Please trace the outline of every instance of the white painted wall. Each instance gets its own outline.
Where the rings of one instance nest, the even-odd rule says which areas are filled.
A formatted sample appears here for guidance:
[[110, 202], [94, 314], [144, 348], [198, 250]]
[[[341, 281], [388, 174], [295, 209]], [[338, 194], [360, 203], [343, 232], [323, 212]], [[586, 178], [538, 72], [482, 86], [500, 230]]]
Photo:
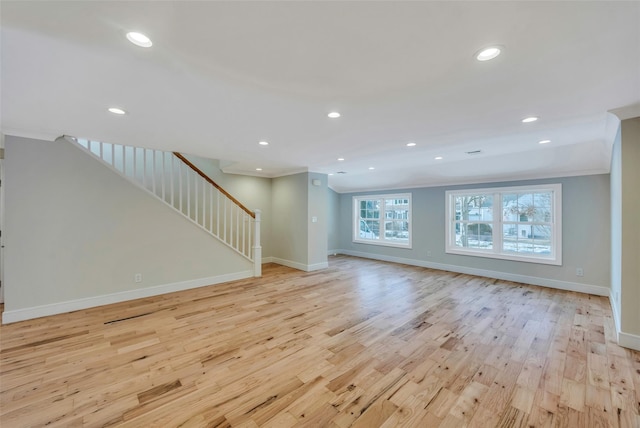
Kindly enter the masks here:
[[[39, 307], [46, 307], [49, 313], [57, 303], [63, 307], [75, 307], [69, 303], [83, 301], [90, 306], [102, 297], [117, 294], [122, 297], [147, 294], [155, 290], [172, 291], [166, 287], [176, 283], [181, 287], [251, 276], [252, 264], [197, 227], [157, 199], [132, 184], [66, 141], [49, 142], [6, 136], [5, 282], [5, 317]], [[134, 283], [135, 273], [142, 273], [143, 283]]]

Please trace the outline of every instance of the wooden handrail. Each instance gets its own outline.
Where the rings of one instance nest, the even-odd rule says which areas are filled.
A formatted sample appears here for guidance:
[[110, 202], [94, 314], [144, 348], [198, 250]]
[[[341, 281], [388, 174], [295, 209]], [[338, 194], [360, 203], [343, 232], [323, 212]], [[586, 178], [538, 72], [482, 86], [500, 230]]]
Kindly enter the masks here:
[[244, 211], [253, 218], [255, 218], [255, 213], [250, 210], [221, 187], [216, 183], [202, 171], [181, 154], [177, 152], [172, 153], [181, 160], [204, 179], [212, 185], [237, 205]]

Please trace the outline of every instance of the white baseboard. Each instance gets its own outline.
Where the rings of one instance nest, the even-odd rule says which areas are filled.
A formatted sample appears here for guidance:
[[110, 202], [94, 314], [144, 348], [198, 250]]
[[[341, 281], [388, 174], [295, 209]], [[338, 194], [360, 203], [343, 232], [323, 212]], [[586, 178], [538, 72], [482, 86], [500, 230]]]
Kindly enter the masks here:
[[262, 264], [273, 263], [274, 263], [274, 258], [270, 256], [266, 257], [262, 257]]
[[272, 257], [272, 262], [278, 264], [296, 269], [304, 271], [306, 271], [308, 265], [288, 260], [275, 257]]
[[570, 291], [574, 291], [602, 296], [609, 296], [610, 289], [603, 286], [584, 284], [530, 276], [461, 266], [429, 262], [421, 260], [410, 259], [346, 250], [335, 250], [337, 254], [342, 254], [378, 260], [398, 263], [429, 268], [460, 273], [504, 280]]
[[620, 331], [618, 331], [618, 343], [620, 346], [640, 351], [640, 336]]
[[610, 290], [609, 298], [611, 307], [612, 309], [612, 314], [615, 326], [616, 332], [618, 335], [621, 330], [620, 321], [620, 314], [618, 306], [613, 294], [613, 290]]
[[324, 262], [310, 265], [305, 264], [275, 257], [271, 257], [273, 263], [276, 263], [285, 266], [300, 270], [307, 272], [323, 269], [328, 267], [328, 262]]
[[307, 266], [307, 272], [308, 272], [325, 269], [328, 268], [328, 262], [321, 262], [323, 263], [319, 263], [308, 265]]
[[616, 331], [617, 338], [616, 338], [619, 345], [628, 348], [640, 351], [640, 336], [628, 333], [621, 331], [620, 318], [620, 312], [614, 297], [613, 291], [612, 289], [609, 298], [612, 309], [612, 314]]
[[249, 278], [253, 277], [253, 271], [240, 272], [215, 276], [167, 284], [91, 297], [21, 309], [4, 311], [2, 315], [2, 323], [5, 324], [53, 315], [91, 308], [116, 303], [159, 295], [237, 280]]

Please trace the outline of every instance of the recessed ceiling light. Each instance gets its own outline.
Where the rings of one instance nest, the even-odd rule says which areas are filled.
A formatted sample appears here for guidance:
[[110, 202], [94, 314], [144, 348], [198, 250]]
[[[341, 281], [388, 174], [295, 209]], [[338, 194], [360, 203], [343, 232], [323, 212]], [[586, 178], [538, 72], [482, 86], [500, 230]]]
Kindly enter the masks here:
[[492, 47], [485, 48], [480, 51], [476, 53], [476, 59], [479, 61], [487, 61], [496, 58], [501, 52], [501, 51], [500, 47], [496, 46], [492, 46]]
[[266, 141], [259, 141], [259, 143], [257, 144], [264, 146], [266, 146], [270, 144]]
[[343, 161], [346, 159], [342, 158], [337, 158], [338, 161]]
[[437, 160], [441, 160], [444, 158], [442, 156], [438, 156], [433, 159]]
[[414, 142], [410, 142], [405, 145], [408, 147], [412, 147], [416, 146], [416, 143]]
[[256, 171], [262, 171], [262, 168], [256, 168]]
[[328, 176], [333, 176], [334, 174], [333, 173], [329, 173]]
[[527, 117], [523, 119], [522, 120], [523, 123], [529, 123], [534, 122], [538, 120], [538, 117], [532, 116], [531, 117]]
[[546, 144], [551, 142], [551, 140], [543, 140], [539, 141], [539, 144]]
[[376, 167], [370, 167], [367, 169], [372, 170], [376, 169], [374, 168]]
[[109, 113], [110, 112], [117, 115], [125, 115], [126, 113], [126, 111], [122, 109], [115, 107], [112, 107], [108, 108]]
[[143, 47], [151, 47], [152, 45], [152, 41], [145, 35], [141, 33], [137, 32], [130, 32], [126, 34], [127, 39], [132, 43], [138, 46]]
[[331, 118], [338, 118], [342, 115], [338, 112], [330, 112], [329, 114], [328, 112], [328, 117]]

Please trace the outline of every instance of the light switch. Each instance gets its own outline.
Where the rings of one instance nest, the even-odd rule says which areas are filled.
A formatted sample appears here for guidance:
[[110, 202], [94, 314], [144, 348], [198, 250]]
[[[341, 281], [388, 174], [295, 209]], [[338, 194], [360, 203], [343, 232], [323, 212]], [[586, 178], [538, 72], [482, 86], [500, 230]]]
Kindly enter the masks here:
[[318, 219], [317, 216], [313, 216], [311, 220], [312, 220], [312, 223], [317, 223]]

